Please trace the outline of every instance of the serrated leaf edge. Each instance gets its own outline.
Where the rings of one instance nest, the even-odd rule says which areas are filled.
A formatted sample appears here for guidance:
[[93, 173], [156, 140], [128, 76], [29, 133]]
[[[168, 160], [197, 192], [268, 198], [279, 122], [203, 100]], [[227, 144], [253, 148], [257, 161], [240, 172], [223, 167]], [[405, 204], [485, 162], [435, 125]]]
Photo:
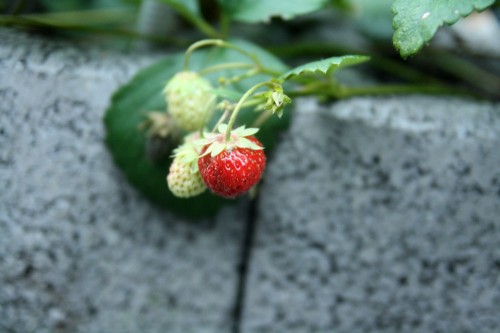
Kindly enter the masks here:
[[[347, 56], [332, 57], [307, 63], [294, 68], [284, 74], [279, 78], [286, 80], [294, 76], [298, 76], [302, 75], [306, 73], [315, 74], [326, 74], [341, 68], [355, 65], [360, 64], [369, 60], [370, 58], [369, 56], [359, 55], [345, 55]], [[332, 62], [325, 70], [322, 68], [310, 69], [317, 65], [324, 63], [330, 60]], [[345, 60], [350, 60], [354, 62], [343, 64], [341, 63]], [[334, 63], [334, 61], [338, 61], [338, 63]]]

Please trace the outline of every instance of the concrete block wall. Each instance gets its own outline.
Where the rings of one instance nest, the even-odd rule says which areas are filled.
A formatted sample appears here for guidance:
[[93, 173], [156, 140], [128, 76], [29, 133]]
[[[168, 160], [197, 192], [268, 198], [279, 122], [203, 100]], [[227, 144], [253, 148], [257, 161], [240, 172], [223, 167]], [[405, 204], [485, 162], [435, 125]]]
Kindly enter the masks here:
[[[113, 162], [104, 145], [102, 117], [112, 92], [155, 57], [144, 55], [121, 55], [98, 49], [45, 39], [0, 29], [0, 262], [0, 332], [9, 332], [169, 332], [284, 332], [499, 332], [500, 323], [500, 103], [442, 97], [408, 96], [351, 99], [326, 106], [309, 99], [296, 100], [293, 121], [269, 162], [253, 221], [254, 236], [244, 228], [250, 212], [244, 199], [240, 205], [224, 209], [214, 218], [192, 224], [157, 208], [131, 188]], [[241, 260], [248, 273], [241, 277]], [[250, 257], [241, 254], [245, 244]]]
[[154, 61], [153, 56], [128, 56], [61, 42], [44, 40], [5, 30], [0, 32], [0, 202], [0, 333], [55, 332], [172, 332], [176, 333], [217, 332], [230, 332], [237, 286], [242, 232], [246, 215], [244, 206], [225, 209], [214, 219], [190, 223], [153, 206], [132, 188], [115, 165], [104, 144], [103, 114], [115, 89], [127, 81], [141, 66]]
[[356, 98], [324, 107], [311, 100], [304, 100], [297, 104], [292, 125], [269, 166], [260, 198], [256, 240], [250, 262], [242, 333], [261, 332], [498, 332], [500, 328], [500, 117], [500, 104], [455, 98], [412, 96], [379, 98]]

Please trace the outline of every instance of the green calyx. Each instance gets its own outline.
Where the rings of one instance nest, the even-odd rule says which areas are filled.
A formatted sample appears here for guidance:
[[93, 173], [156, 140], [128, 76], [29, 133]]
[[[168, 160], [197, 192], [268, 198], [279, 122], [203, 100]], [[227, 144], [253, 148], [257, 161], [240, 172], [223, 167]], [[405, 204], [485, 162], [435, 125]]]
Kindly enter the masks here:
[[281, 85], [276, 85], [273, 90], [267, 91], [257, 96], [266, 100], [264, 104], [259, 105], [256, 109], [258, 111], [270, 111], [275, 114], [280, 118], [282, 117], [284, 109], [286, 105], [292, 102], [291, 98], [285, 94], [284, 95], [283, 89]]
[[205, 152], [199, 157], [202, 157], [210, 154], [213, 158], [214, 157], [226, 150], [231, 150], [235, 148], [242, 148], [254, 150], [260, 150], [265, 149], [247, 138], [257, 133], [260, 129], [256, 128], [246, 128], [242, 126], [230, 131], [229, 139], [226, 139], [227, 128], [228, 124], [220, 124], [217, 129], [217, 133], [205, 133], [204, 138], [199, 140], [194, 141], [194, 145], [201, 147], [208, 146]]
[[198, 166], [197, 161], [199, 157], [199, 153], [200, 151], [195, 143], [199, 137], [198, 133], [196, 132], [186, 136], [183, 144], [176, 148], [173, 153], [173, 157], [179, 159], [186, 165], [188, 165], [193, 173], [198, 172]]

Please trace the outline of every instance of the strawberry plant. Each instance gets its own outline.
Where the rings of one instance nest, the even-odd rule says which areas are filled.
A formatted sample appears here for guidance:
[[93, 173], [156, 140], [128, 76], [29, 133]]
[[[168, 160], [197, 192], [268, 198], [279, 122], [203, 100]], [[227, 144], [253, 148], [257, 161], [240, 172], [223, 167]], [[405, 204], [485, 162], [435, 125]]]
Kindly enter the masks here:
[[[91, 3], [81, 0], [74, 0], [88, 10], [77, 13], [51, 12], [58, 10], [70, 10], [69, 4], [40, 1], [50, 13], [25, 15], [18, 10], [23, 6], [5, 6], [13, 15], [0, 15], [0, 24], [43, 28], [71, 34], [104, 33], [109, 37], [139, 38], [167, 45], [170, 49], [164, 58], [139, 72], [134, 78], [115, 93], [105, 116], [106, 142], [117, 164], [125, 173], [129, 181], [150, 199], [172, 211], [189, 216], [201, 216], [215, 213], [219, 208], [257, 187], [265, 175], [264, 168], [281, 130], [285, 129], [293, 112], [293, 101], [300, 96], [313, 96], [323, 101], [366, 95], [410, 93], [459, 94], [491, 99], [499, 99], [500, 86], [495, 55], [464, 47], [459, 51], [429, 44], [440, 27], [453, 24], [462, 18], [492, 8], [489, 13], [498, 26], [494, 11], [499, 9], [494, 0], [293, 0], [285, 1], [263, 0], [155, 0], [173, 13], [178, 27], [168, 33], [152, 30], [146, 33], [127, 28], [134, 13], [140, 17], [139, 5], [154, 0], [97, 0]], [[347, 67], [357, 80], [345, 80], [341, 70]], [[108, 7], [110, 3], [123, 5], [119, 11]]]
[[[356, 95], [420, 91], [438, 93], [454, 93], [457, 89], [444, 85], [350, 87], [339, 82], [333, 74], [340, 69], [365, 63], [371, 58], [365, 54], [344, 54], [307, 62], [291, 68], [266, 49], [246, 40], [232, 38], [230, 27], [231, 21], [252, 24], [267, 22], [276, 17], [286, 20], [321, 9], [332, 4], [324, 0], [279, 2], [261, 0], [243, 1], [217, 0], [218, 21], [213, 26], [204, 20], [197, 1], [163, 0], [208, 38], [194, 41], [178, 54], [171, 55], [141, 72], [115, 95], [105, 118], [108, 132], [107, 142], [117, 162], [123, 169], [132, 183], [157, 202], [183, 214], [197, 216], [215, 212], [220, 207], [256, 187], [263, 176], [266, 159], [274, 145], [279, 130], [284, 129], [289, 121], [293, 99], [300, 96], [316, 96], [322, 99], [337, 99]], [[474, 10], [482, 10], [493, 1], [477, 1], [462, 5], [431, 1], [420, 6], [400, 0], [393, 3], [395, 35], [393, 44], [403, 57], [415, 54], [443, 23], [453, 23], [460, 16], [465, 16]], [[181, 139], [175, 135], [165, 135], [158, 129], [165, 122], [181, 131], [187, 138], [173, 153], [166, 151], [154, 160], [148, 159], [147, 143], [153, 137], [161, 137], [166, 143]], [[432, 16], [424, 27], [413, 18], [426, 14], [428, 10]], [[150, 120], [148, 133], [137, 130], [137, 124]], [[163, 118], [151, 120], [150, 113], [163, 112]], [[450, 8], [455, 8], [449, 17], [443, 14]]]

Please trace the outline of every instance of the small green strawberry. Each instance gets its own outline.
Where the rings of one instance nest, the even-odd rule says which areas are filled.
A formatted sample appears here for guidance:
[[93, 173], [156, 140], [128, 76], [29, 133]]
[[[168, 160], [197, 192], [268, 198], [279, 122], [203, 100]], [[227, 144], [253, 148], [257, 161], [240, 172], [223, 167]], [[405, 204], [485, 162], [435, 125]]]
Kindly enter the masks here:
[[175, 156], [166, 179], [170, 191], [176, 196], [182, 198], [189, 198], [200, 194], [205, 191], [206, 187], [204, 182], [199, 172], [197, 161], [199, 154], [192, 142], [193, 134], [186, 139], [186, 142], [175, 150]]
[[266, 160], [262, 145], [253, 135], [259, 130], [255, 128], [251, 128], [245, 129], [243, 126], [232, 131], [228, 142], [225, 137], [227, 126], [224, 124], [219, 127], [219, 134], [208, 134], [205, 139], [199, 140], [194, 143], [203, 145], [200, 158], [198, 160], [198, 164], [201, 175], [206, 185], [214, 194], [228, 198], [234, 198], [245, 193], [253, 187], [260, 179], [265, 168]]
[[215, 109], [216, 100], [216, 96], [211, 93], [212, 89], [210, 82], [199, 75], [195, 72], [189, 71], [180, 71], [166, 85], [164, 91], [169, 113], [176, 121], [180, 127], [188, 131], [194, 131], [202, 127], [204, 123], [212, 114]]

